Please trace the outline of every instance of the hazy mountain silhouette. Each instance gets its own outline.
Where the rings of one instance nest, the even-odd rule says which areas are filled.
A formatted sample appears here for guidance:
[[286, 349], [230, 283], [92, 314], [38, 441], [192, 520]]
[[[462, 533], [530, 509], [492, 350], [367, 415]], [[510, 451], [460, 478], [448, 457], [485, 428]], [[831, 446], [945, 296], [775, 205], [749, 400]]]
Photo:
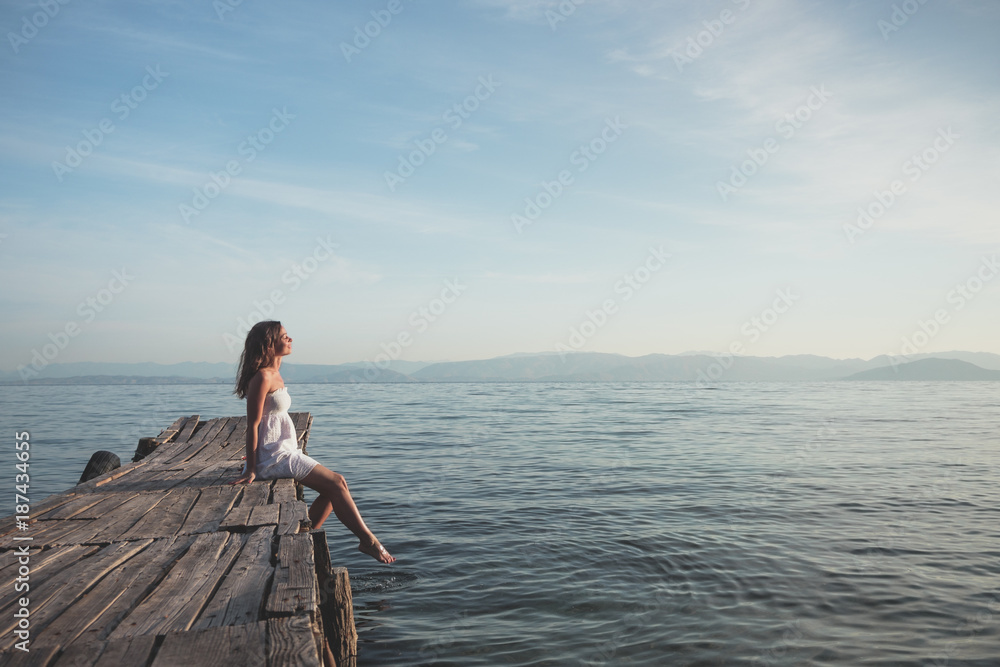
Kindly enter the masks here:
[[[705, 383], [736, 381], [820, 381], [850, 379], [997, 379], [993, 373], [1000, 370], [1000, 355], [988, 353], [953, 352], [894, 359], [884, 355], [869, 359], [835, 359], [814, 355], [790, 355], [779, 357], [739, 357], [688, 353], [677, 355], [653, 354], [637, 357], [595, 352], [545, 353], [522, 353], [482, 360], [431, 363], [425, 362], [391, 361], [381, 370], [368, 361], [333, 365], [284, 363], [281, 368], [284, 379], [290, 383], [394, 382], [514, 382], [689, 381]], [[135, 364], [82, 362], [47, 365], [31, 383], [42, 384], [78, 383], [129, 383], [234, 382], [235, 366], [227, 363]], [[17, 372], [0, 373], [0, 381], [20, 384], [21, 380]]]
[[926, 358], [911, 362], [899, 364], [894, 367], [873, 369], [861, 372], [848, 376], [845, 380], [889, 381], [895, 380], [906, 381], [956, 381], [991, 380], [1000, 380], [1000, 370], [990, 370], [961, 360], [949, 359]]

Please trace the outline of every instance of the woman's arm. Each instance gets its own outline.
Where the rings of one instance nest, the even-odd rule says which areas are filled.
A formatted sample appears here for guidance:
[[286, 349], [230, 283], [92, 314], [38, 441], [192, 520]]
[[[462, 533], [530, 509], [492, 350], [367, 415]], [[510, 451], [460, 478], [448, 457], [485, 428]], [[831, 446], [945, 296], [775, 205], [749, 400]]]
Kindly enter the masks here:
[[271, 378], [265, 376], [263, 372], [258, 372], [249, 383], [246, 397], [247, 405], [246, 454], [246, 473], [233, 483], [253, 482], [256, 475], [256, 452], [259, 426], [263, 412], [263, 405], [271, 383]]

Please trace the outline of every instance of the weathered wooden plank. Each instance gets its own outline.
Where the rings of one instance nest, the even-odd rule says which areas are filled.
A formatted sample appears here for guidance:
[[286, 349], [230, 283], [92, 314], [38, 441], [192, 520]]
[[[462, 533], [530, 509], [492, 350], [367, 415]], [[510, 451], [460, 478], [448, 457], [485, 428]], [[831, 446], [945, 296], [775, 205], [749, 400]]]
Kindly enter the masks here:
[[294, 616], [292, 617], [271, 619], [267, 620], [268, 644], [268, 664], [292, 667], [321, 667], [322, 663], [314, 638], [312, 625], [306, 616]]
[[137, 637], [106, 641], [103, 653], [93, 667], [111, 667], [142, 666], [148, 664], [153, 653], [156, 640], [155, 635], [148, 635]]
[[308, 534], [279, 536], [279, 544], [273, 586], [267, 600], [266, 610], [269, 617], [308, 613], [312, 614], [318, 611], [318, 596], [312, 537]]
[[114, 569], [76, 602], [67, 606], [57, 618], [47, 625], [39, 636], [66, 644], [82, 641], [105, 640], [141, 599], [150, 594], [194, 540], [193, 535], [181, 537], [155, 541], [148, 547]]
[[105, 500], [105, 495], [97, 493], [87, 493], [75, 497], [69, 501], [40, 514], [36, 514], [35, 518], [41, 521], [48, 520], [58, 520], [71, 518], [100, 503]]
[[189, 441], [199, 426], [205, 422], [200, 422], [200, 415], [191, 415], [188, 419], [174, 440], [175, 444], [183, 443]]
[[188, 419], [178, 436], [166, 446], [159, 446], [153, 455], [147, 456], [145, 460], [155, 461], [159, 465], [172, 465], [177, 463], [200, 449], [205, 443], [203, 438], [206, 433], [205, 427], [212, 422], [198, 421], [198, 416], [193, 416]]
[[240, 489], [230, 486], [214, 486], [202, 489], [198, 498], [178, 532], [180, 534], [211, 532], [218, 530], [223, 519], [235, 503], [239, 495]]
[[325, 531], [317, 530], [310, 533], [313, 541], [317, 580], [320, 592], [320, 607], [325, 635], [328, 640], [331, 653], [339, 666], [354, 665], [356, 661], [358, 637], [354, 621], [352, 593], [347, 569], [342, 567], [333, 568]]
[[[72, 567], [68, 567], [40, 580], [31, 590], [31, 622], [36, 631], [43, 628], [69, 605], [78, 599], [88, 589], [114, 569], [150, 544], [152, 540], [142, 540], [133, 542], [121, 542], [112, 544], [102, 549], [96, 554]], [[13, 616], [12, 605], [0, 611], [0, 637], [6, 638], [11, 636], [17, 621]]]
[[[100, 493], [96, 492], [87, 494], [81, 498], [98, 500], [96, 504], [82, 506], [73, 512], [72, 518], [76, 520], [87, 519], [95, 519], [107, 516], [116, 510], [122, 505], [139, 495], [139, 491], [126, 491], [122, 492]], [[53, 516], [54, 519], [71, 518], [66, 516]]]
[[146, 665], [152, 657], [156, 640], [155, 636], [144, 637], [119, 640], [78, 642], [62, 647], [63, 653], [51, 667], [125, 667]]
[[150, 468], [137, 475], [124, 479], [111, 481], [104, 490], [108, 492], [121, 492], [131, 490], [149, 492], [165, 491], [175, 487], [192, 473], [182, 468], [176, 469], [163, 468], [150, 465]]
[[[155, 439], [161, 444], [163, 444], [171, 440], [180, 432], [184, 425], [192, 417], [180, 417], [170, 426], [159, 434]], [[197, 421], [198, 417], [194, 416], [193, 418]]]
[[127, 463], [118, 468], [78, 485], [74, 488], [79, 493], [83, 493], [90, 492], [103, 486], [118, 480], [123, 477], [131, 476], [148, 465], [145, 459], [138, 462], [133, 462]]
[[[45, 514], [58, 508], [65, 504], [74, 500], [79, 496], [74, 490], [69, 490], [62, 493], [51, 495], [32, 507], [32, 521], [41, 519]], [[0, 529], [0, 534], [2, 534], [2, 529]]]
[[196, 427], [198, 422], [198, 416], [178, 418], [173, 424], [154, 438], [141, 438], [132, 461], [136, 461], [151, 457], [161, 452], [161, 446], [170, 442], [177, 441], [177, 437], [183, 430], [185, 426], [192, 420], [191, 427], [192, 429]]
[[32, 642], [27, 652], [12, 648], [0, 652], [0, 667], [38, 667], [47, 665], [59, 652], [60, 646], [41, 642]]
[[115, 511], [104, 517], [90, 521], [81, 521], [82, 526], [76, 530], [56, 538], [49, 538], [49, 544], [98, 543], [109, 543], [116, 539], [138, 522], [141, 517], [152, 509], [164, 498], [164, 494], [146, 494], [137, 495], [119, 506]]
[[221, 529], [232, 529], [246, 526], [252, 507], [248, 506], [237, 506], [230, 509], [219, 525]]
[[[221, 418], [204, 421], [195, 415], [178, 419], [154, 440], [158, 446], [149, 456], [35, 505], [30, 531], [18, 531], [12, 516], [0, 520], [0, 579], [17, 573], [13, 536], [30, 536], [45, 548], [31, 547], [32, 659], [41, 657], [44, 667], [66, 667], [165, 664], [200, 664], [215, 651], [222, 657], [208, 663], [321, 665], [319, 594], [310, 534], [296, 532], [308, 528], [306, 506], [297, 500], [294, 480], [261, 481], [250, 485], [228, 486], [239, 474], [245, 445], [246, 417]], [[9, 625], [17, 594], [12, 588], [0, 591], [0, 637]], [[302, 446], [307, 441], [312, 418], [308, 413], [292, 413]], [[18, 658], [10, 652], [11, 645], [0, 644], [0, 663]], [[240, 655], [256, 640], [256, 650]], [[200, 641], [211, 650], [194, 650]], [[228, 525], [236, 532], [215, 532]], [[156, 638], [168, 635], [160, 648]], [[238, 648], [217, 650], [232, 643]]]
[[[0, 552], [0, 582], [13, 582], [18, 575], [18, 570], [20, 566], [19, 559], [23, 557], [23, 552], [15, 549]], [[42, 555], [42, 547], [41, 543], [37, 546], [32, 546], [33, 542], [24, 541], [20, 544], [27, 548], [27, 557], [33, 567], [36, 558]]]
[[293, 479], [280, 479], [275, 481], [272, 492], [272, 502], [276, 504], [293, 503], [297, 501], [297, 495], [296, 484]]
[[247, 542], [233, 566], [192, 628], [199, 629], [228, 625], [237, 625], [260, 620], [264, 596], [275, 568], [271, 565], [272, 543], [275, 528], [266, 526], [257, 529], [249, 535]]
[[[28, 532], [19, 532], [19, 536], [31, 536], [34, 543], [50, 545], [61, 544], [61, 537], [72, 532], [82, 526], [91, 523], [90, 521], [65, 520], [67, 521], [49, 521], [33, 523]], [[0, 538], [0, 544], [5, 551], [14, 549], [24, 543], [23, 541], [15, 541], [13, 535]]]
[[306, 429], [302, 434], [300, 441], [302, 450], [306, 453], [306, 449], [311, 433], [311, 426], [313, 422], [313, 416], [310, 414], [308, 414]]
[[290, 503], [282, 503], [280, 506], [280, 515], [278, 523], [278, 533], [282, 535], [295, 534], [308, 531], [311, 524], [305, 504], [297, 501]]
[[219, 627], [187, 632], [174, 632], [167, 634], [151, 667], [174, 667], [192, 665], [210, 665], [214, 667], [267, 667], [267, 649], [266, 644], [267, 628], [265, 622], [257, 622], [243, 625]]
[[295, 412], [289, 414], [293, 422], [297, 435], [304, 433], [307, 429], [310, 413], [306, 412]]
[[258, 505], [253, 507], [247, 522], [247, 526], [276, 525], [278, 524], [280, 513], [280, 505], [269, 504], [267, 505]]
[[[142, 516], [135, 524], [115, 539], [127, 540], [131, 539], [169, 537], [178, 533], [185, 520], [196, 501], [200, 491], [196, 489], [183, 489], [167, 492], [166, 497], [156, 504], [156, 506]], [[95, 539], [102, 542], [100, 533]]]
[[288, 574], [286, 581], [291, 585], [297, 587], [311, 586], [316, 584], [315, 571], [316, 573], [313, 539], [308, 533], [300, 535], [292, 535], [280, 536], [277, 556], [278, 560], [277, 567], [287, 570]]
[[237, 418], [228, 418], [217, 428], [213, 430], [212, 437], [206, 440], [207, 445], [190, 459], [190, 463], [197, 463], [209, 461], [217, 461], [220, 457], [220, 452], [224, 447], [228, 437], [235, 429], [238, 423]]
[[[221, 477], [222, 468], [226, 467], [222, 463], [206, 461], [199, 463], [190, 463], [188, 468], [191, 474], [185, 479], [178, 482], [176, 488], [203, 488], [209, 486], [217, 486]], [[227, 482], [235, 480], [237, 476], [232, 474], [228, 474], [225, 480]]]
[[166, 453], [165, 457], [159, 460], [159, 463], [164, 466], [175, 467], [180, 467], [185, 465], [188, 461], [192, 457], [208, 445], [206, 442], [190, 441], [177, 444], [175, 449], [172, 449]]
[[331, 649], [338, 665], [353, 665], [356, 660], [358, 636], [353, 615], [353, 602], [348, 571], [345, 567], [330, 568], [332, 574], [328, 586], [331, 590], [329, 604], [331, 612], [327, 621], [328, 614], [323, 614], [326, 636], [330, 639]]
[[230, 483], [234, 481], [240, 477], [242, 472], [242, 462], [237, 463], [225, 461], [216, 462], [215, 467], [216, 477], [211, 481], [211, 486], [217, 486], [219, 485], [230, 486]]
[[243, 416], [238, 419], [232, 432], [227, 438], [227, 443], [231, 443], [236, 444], [241, 447], [245, 447], [247, 422], [246, 416]]
[[230, 417], [214, 418], [209, 421], [200, 429], [198, 433], [193, 439], [204, 442], [211, 442], [215, 439], [219, 432], [225, 428], [231, 418]]
[[240, 500], [240, 505], [247, 505], [254, 506], [268, 504], [271, 493], [271, 482], [268, 480], [260, 480], [248, 485], [243, 485], [244, 492]]
[[69, 647], [64, 647], [63, 653], [55, 663], [54, 667], [93, 667], [96, 663], [103, 652], [105, 647], [105, 642], [91, 642], [87, 643], [83, 643]]
[[295, 587], [285, 583], [275, 583], [267, 598], [266, 614], [268, 618], [292, 615], [303, 614], [308, 615], [312, 622], [320, 616], [316, 603], [317, 599], [315, 586], [301, 587]]
[[[72, 564], [91, 556], [98, 551], [100, 547], [92, 546], [74, 545], [68, 547], [53, 549], [49, 549], [39, 552], [31, 552], [30, 559], [29, 587], [31, 585], [31, 594], [28, 599], [34, 600], [34, 592], [38, 583], [44, 581]], [[12, 607], [15, 600], [24, 595], [16, 590], [14, 585], [20, 563], [13, 557], [9, 567], [4, 569], [4, 574], [11, 579], [0, 579], [11, 583], [0, 588], [0, 609]]]
[[205, 451], [209, 446], [219, 429], [224, 428], [225, 421], [218, 419], [200, 423], [198, 430], [187, 442], [179, 444], [168, 452], [167, 456], [163, 461], [164, 465], [177, 466], [188, 462], [199, 453]]
[[207, 533], [196, 536], [193, 544], [151, 594], [143, 600], [108, 637], [112, 639], [145, 634], [163, 634], [170, 631], [188, 629], [198, 616], [201, 610], [243, 546], [245, 540], [243, 535], [235, 533]]
[[234, 464], [237, 463], [242, 467], [243, 461], [245, 454], [245, 442], [226, 441], [223, 446], [220, 452], [220, 459]]

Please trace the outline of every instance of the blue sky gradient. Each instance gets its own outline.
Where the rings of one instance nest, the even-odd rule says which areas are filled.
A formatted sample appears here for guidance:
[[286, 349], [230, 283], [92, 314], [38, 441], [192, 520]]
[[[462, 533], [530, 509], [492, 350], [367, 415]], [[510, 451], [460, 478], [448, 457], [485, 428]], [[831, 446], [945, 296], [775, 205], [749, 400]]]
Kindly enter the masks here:
[[[774, 0], [675, 2], [495, 0], [272, 4], [185, 2], [7, 2], [0, 10], [3, 114], [0, 118], [0, 257], [4, 279], [1, 368], [14, 371], [47, 350], [47, 361], [234, 361], [244, 323], [268, 314], [282, 320], [295, 340], [295, 363], [336, 363], [373, 359], [389, 341], [409, 336], [396, 357], [411, 360], [459, 360], [570, 348], [632, 355], [727, 350], [737, 341], [753, 356], [811, 353], [837, 357], [902, 354], [907, 339], [922, 353], [958, 349], [1000, 353], [997, 268], [1000, 159], [1000, 5], [987, 1], [833, 2]], [[890, 204], [862, 230], [858, 207], [879, 212], [879, 198]], [[751, 341], [746, 324], [756, 317], [770, 323]], [[637, 290], [616, 289], [626, 275], [640, 281]], [[671, 256], [654, 270], [649, 263], [653, 250]], [[780, 290], [795, 297], [775, 307]], [[373, 37], [353, 43], [366, 26]]]

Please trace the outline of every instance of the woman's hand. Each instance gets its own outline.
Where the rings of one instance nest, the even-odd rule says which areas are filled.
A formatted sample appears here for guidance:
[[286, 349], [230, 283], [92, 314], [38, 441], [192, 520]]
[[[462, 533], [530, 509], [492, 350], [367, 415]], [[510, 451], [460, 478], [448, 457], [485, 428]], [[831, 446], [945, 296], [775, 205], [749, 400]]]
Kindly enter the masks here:
[[256, 476], [255, 471], [249, 471], [243, 475], [238, 479], [230, 483], [230, 485], [237, 484], [247, 483], [251, 483], [255, 480]]

